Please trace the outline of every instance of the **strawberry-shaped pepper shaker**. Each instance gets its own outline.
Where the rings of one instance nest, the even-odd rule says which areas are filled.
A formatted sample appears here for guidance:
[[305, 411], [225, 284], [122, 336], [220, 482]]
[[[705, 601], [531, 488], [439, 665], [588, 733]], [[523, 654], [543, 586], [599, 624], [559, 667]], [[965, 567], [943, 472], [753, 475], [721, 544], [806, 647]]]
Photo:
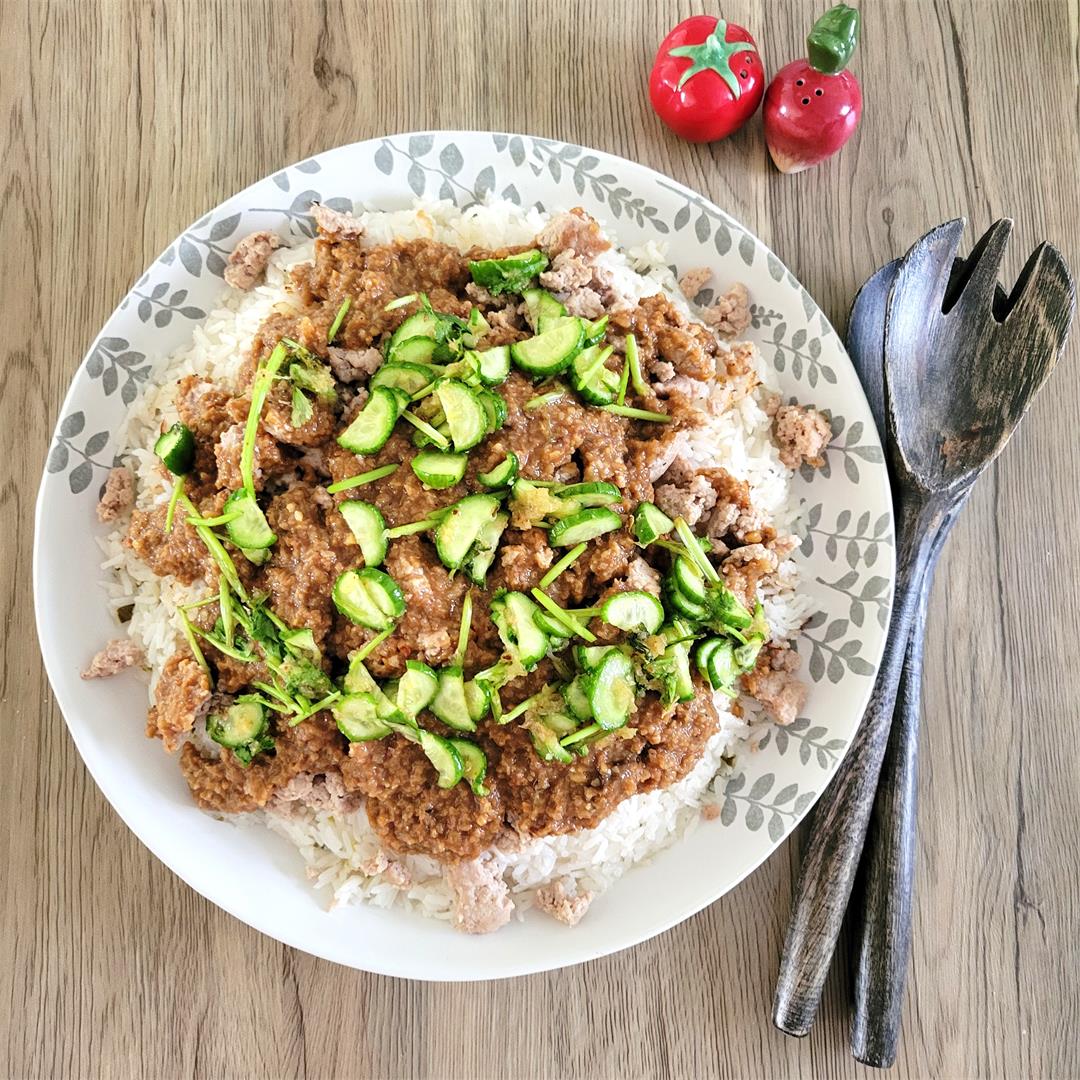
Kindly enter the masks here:
[[788, 64], [775, 75], [766, 92], [763, 111], [765, 138], [774, 163], [784, 173], [798, 172], [815, 165], [839, 150], [853, 134], [861, 116], [862, 96], [858, 80], [846, 67], [857, 44], [860, 22], [859, 12], [843, 3], [828, 10], [814, 25], [807, 39], [808, 57]]

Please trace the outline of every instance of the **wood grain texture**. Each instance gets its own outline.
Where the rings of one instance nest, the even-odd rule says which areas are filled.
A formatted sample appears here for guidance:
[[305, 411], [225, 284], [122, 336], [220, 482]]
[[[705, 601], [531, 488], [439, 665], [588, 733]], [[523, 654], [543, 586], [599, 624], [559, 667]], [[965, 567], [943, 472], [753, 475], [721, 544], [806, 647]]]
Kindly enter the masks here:
[[[4, 286], [0, 376], [0, 600], [4, 617], [0, 690], [5, 736], [0, 761], [0, 1077], [845, 1077], [870, 1074], [849, 1057], [847, 952], [839, 956], [814, 1033], [798, 1043], [772, 1030], [769, 1007], [798, 858], [798, 837], [730, 895], [678, 928], [634, 950], [571, 970], [485, 986], [427, 986], [351, 972], [292, 951], [239, 924], [194, 894], [135, 842], [86, 775], [53, 702], [37, 655], [30, 585], [33, 502], [51, 428], [68, 382], [92, 337], [132, 281], [177, 232], [227, 195], [285, 163], [347, 141], [423, 127], [507, 129], [565, 138], [635, 158], [707, 193], [773, 246], [840, 327], [856, 286], [933, 224], [963, 213], [975, 235], [1004, 213], [1018, 222], [1004, 272], [1010, 281], [1037, 240], [1050, 239], [1080, 268], [1078, 33], [1074, 0], [914, 0], [873, 5], [855, 62], [867, 103], [861, 131], [839, 157], [804, 175], [782, 178], [769, 166], [758, 117], [728, 142], [701, 148], [677, 141], [648, 111], [643, 74], [664, 31], [696, 8], [684, 0], [473, 0], [456, 4], [282, 0], [159, 3], [112, 0], [4, 0], [0, 5], [0, 246], [13, 270]], [[980, 485], [944, 553], [929, 614], [913, 962], [897, 1076], [1079, 1076], [1080, 756], [1075, 753], [1080, 677], [1067, 644], [1078, 639], [1080, 476], [1074, 447], [1080, 382], [1077, 338], [1015, 441]], [[730, 0], [723, 13], [756, 32], [770, 70], [800, 54], [817, 1]]]

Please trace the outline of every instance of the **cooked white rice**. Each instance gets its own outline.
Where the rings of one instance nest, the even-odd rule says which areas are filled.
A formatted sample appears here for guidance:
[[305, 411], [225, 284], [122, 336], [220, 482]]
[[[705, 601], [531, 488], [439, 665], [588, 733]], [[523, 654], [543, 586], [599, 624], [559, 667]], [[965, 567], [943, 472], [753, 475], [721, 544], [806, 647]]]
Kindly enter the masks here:
[[[627, 799], [595, 829], [533, 840], [514, 852], [496, 852], [493, 857], [507, 884], [519, 915], [531, 907], [538, 886], [568, 876], [582, 889], [597, 892], [695, 826], [716, 777], [728, 768], [736, 750], [764, 728], [758, 704], [744, 697], [741, 720], [730, 711], [727, 697], [715, 695], [720, 727], [694, 770], [672, 787]], [[276, 306], [291, 303], [285, 285], [290, 268], [313, 257], [311, 241], [275, 252], [263, 284], [248, 293], [231, 292], [194, 332], [191, 343], [159, 362], [152, 384], [133, 406], [116, 436], [136, 474], [139, 506], [167, 501], [169, 494], [151, 449], [158, 433], [177, 419], [173, 396], [177, 379], [195, 373], [232, 386], [255, 331]], [[362, 900], [378, 906], [403, 905], [443, 920], [451, 916], [453, 895], [436, 861], [416, 855], [404, 859], [412, 884], [402, 888], [364, 872], [380, 849], [362, 808], [352, 813], [313, 810], [293, 804], [288, 812], [266, 811], [250, 816], [288, 838], [298, 848], [314, 886], [327, 892], [331, 907]], [[759, 397], [775, 387], [774, 373], [759, 361], [763, 390], [718, 416], [710, 414], [690, 440], [689, 453], [701, 467], [721, 466], [750, 485], [753, 502], [780, 530], [790, 526], [795, 514], [789, 496], [790, 471], [780, 462]], [[154, 574], [122, 544], [127, 525], [121, 525], [104, 540], [106, 588], [112, 609], [132, 608], [127, 632], [144, 650], [152, 671], [151, 682], [183, 639], [177, 605], [199, 599], [205, 590]], [[549, 216], [500, 201], [462, 211], [445, 202], [417, 202], [411, 210], [361, 213], [368, 239], [381, 243], [396, 238], [430, 237], [465, 249], [475, 245], [494, 247], [531, 242]], [[662, 287], [691, 317], [697, 317], [679, 291], [659, 244], [628, 251], [611, 249], [598, 260], [614, 275], [616, 288], [631, 299], [655, 294]], [[774, 638], [791, 638], [809, 613], [806, 598], [796, 593], [798, 567], [789, 560], [763, 599]]]

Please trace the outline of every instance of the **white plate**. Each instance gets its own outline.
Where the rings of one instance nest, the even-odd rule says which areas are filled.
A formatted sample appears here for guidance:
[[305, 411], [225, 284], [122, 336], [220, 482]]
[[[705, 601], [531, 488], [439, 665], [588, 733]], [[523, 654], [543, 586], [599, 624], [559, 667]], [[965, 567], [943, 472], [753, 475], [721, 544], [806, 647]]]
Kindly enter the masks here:
[[[534, 972], [592, 959], [656, 935], [717, 899], [761, 863], [801, 819], [830, 779], [862, 714], [883, 648], [893, 581], [891, 504], [882, 452], [860, 384], [832, 327], [801, 285], [764, 244], [708, 200], [648, 168], [604, 153], [533, 137], [473, 132], [437, 132], [395, 136], [338, 148], [280, 171], [227, 200], [180, 235], [136, 283], [95, 340], [64, 401], [39, 495], [34, 556], [35, 599], [40, 641], [50, 680], [75, 742], [97, 783], [125, 822], [155, 854], [202, 895], [261, 931], [302, 950], [354, 967], [398, 976], [443, 980], [484, 979]], [[134, 677], [83, 683], [78, 672], [117, 629], [94, 583], [101, 578], [94, 505], [115, 451], [110, 435], [158, 362], [190, 338], [194, 326], [223, 296], [223, 261], [239, 238], [260, 227], [298, 238], [312, 235], [310, 201], [354, 200], [367, 208], [401, 209], [416, 196], [452, 198], [461, 206], [489, 194], [555, 209], [581, 205], [612, 228], [622, 246], [666, 241], [669, 261], [681, 270], [710, 264], [722, 285], [743, 280], [753, 301], [752, 337], [778, 371], [785, 394], [830, 411], [836, 435], [825, 469], [796, 479], [796, 492], [805, 502], [804, 580], [819, 610], [797, 644], [813, 687], [803, 716], [791, 727], [774, 731], [758, 753], [746, 754], [726, 784], [722, 815], [632, 872], [594, 902], [586, 920], [575, 930], [536, 915], [485, 938], [472, 938], [414, 914], [355, 905], [328, 913], [307, 882], [299, 855], [275, 833], [217, 821], [194, 808], [176, 762], [144, 735], [146, 687]]]

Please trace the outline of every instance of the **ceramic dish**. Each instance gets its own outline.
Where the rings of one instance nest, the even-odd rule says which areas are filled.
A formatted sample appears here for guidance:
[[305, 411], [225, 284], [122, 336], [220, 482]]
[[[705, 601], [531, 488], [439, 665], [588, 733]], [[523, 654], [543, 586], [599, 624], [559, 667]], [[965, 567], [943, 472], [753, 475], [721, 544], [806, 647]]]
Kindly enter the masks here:
[[[836, 769], [864, 709], [884, 643], [893, 579], [891, 502], [882, 451], [858, 380], [833, 328], [797, 279], [764, 244], [706, 198], [645, 167], [598, 151], [534, 137], [476, 132], [436, 132], [387, 137], [337, 148], [277, 172], [229, 199], [182, 233], [138, 280], [97, 337], [69, 388], [52, 443], [37, 504], [34, 573], [39, 636], [50, 680], [80, 753], [108, 800], [144, 843], [197, 891], [250, 925], [292, 946], [353, 967], [406, 977], [445, 980], [497, 978], [578, 963], [631, 945], [672, 926], [724, 894], [763, 861], [805, 815]], [[490, 195], [554, 210], [579, 205], [606, 223], [623, 248], [661, 241], [674, 268], [711, 266], [720, 282], [742, 281], [750, 289], [752, 325], [747, 334], [778, 373], [785, 396], [828, 411], [835, 435], [824, 468], [797, 476], [794, 493], [805, 504], [800, 526], [803, 585], [817, 609], [797, 643], [812, 690], [802, 716], [791, 727], [773, 729], [721, 784], [721, 814], [634, 870], [595, 901], [585, 922], [571, 930], [552, 920], [529, 918], [487, 938], [470, 938], [407, 911], [355, 906], [324, 911], [294, 850], [277, 834], [217, 820], [195, 809], [175, 762], [143, 735], [147, 688], [135, 676], [84, 684], [78, 672], [116, 629], [103, 598], [89, 585], [102, 577], [93, 504], [118, 451], [110, 435], [162, 359], [185, 342], [223, 293], [222, 271], [233, 244], [256, 228], [299, 238], [312, 236], [311, 201], [385, 209], [407, 207], [415, 197], [451, 199], [461, 207]]]

